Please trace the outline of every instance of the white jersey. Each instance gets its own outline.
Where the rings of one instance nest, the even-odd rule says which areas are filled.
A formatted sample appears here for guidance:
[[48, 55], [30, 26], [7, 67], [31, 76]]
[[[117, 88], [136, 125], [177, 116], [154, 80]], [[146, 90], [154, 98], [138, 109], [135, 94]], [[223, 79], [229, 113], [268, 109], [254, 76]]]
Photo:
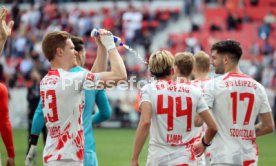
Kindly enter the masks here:
[[43, 160], [45, 164], [50, 161], [65, 160], [83, 161], [83, 142], [82, 115], [82, 111], [84, 107], [84, 103], [82, 89], [85, 83], [89, 82], [94, 83], [99, 79], [99, 75], [87, 71], [83, 71], [75, 73], [68, 72], [59, 68], [58, 70], [50, 70], [46, 76], [41, 80], [40, 85], [40, 94], [42, 101], [43, 111], [45, 122], [48, 132], [46, 144], [44, 148], [43, 155]]
[[[210, 79], [206, 79], [204, 80], [193, 80], [192, 83], [193, 84], [201, 88], [204, 95], [205, 92], [205, 89], [208, 89], [208, 87], [206, 87], [210, 81], [213, 81]], [[207, 127], [205, 123], [200, 127], [195, 127], [196, 138], [201, 139], [203, 137]]]
[[239, 165], [243, 165], [246, 163], [253, 163], [257, 164], [257, 150], [255, 130], [254, 124], [258, 115], [258, 114], [271, 112], [271, 109], [269, 105], [268, 100], [264, 87], [255, 80], [244, 74], [231, 73], [227, 73], [213, 80], [212, 83], [215, 84], [208, 87], [213, 87], [206, 90], [205, 95], [205, 99], [208, 105], [212, 110], [215, 119], [218, 125], [218, 132], [214, 138], [213, 143], [210, 147], [211, 157], [212, 159], [211, 164], [221, 163], [225, 163]]
[[[195, 127], [195, 138], [197, 142], [201, 141], [202, 137], [204, 136], [207, 129], [207, 126], [204, 122], [203, 125], [199, 127]], [[205, 93], [205, 89], [208, 89], [207, 85], [211, 85], [208, 83], [214, 80], [208, 79], [201, 80], [197, 79], [192, 81], [191, 80], [192, 84], [193, 84], [201, 88], [202, 88], [203, 95]], [[207, 166], [206, 161], [207, 163], [208, 158], [205, 157], [210, 155], [209, 154], [209, 153], [207, 149], [206, 149], [204, 154], [203, 154], [198, 158], [197, 159], [197, 166]]]
[[[185, 83], [177, 84], [171, 81], [160, 80], [144, 86], [141, 92], [141, 100], [140, 104], [144, 102], [151, 102], [153, 110], [150, 131], [149, 152], [147, 165], [172, 165], [183, 164], [183, 162], [193, 162], [195, 159], [191, 151], [190, 145], [194, 143], [194, 135], [193, 131], [194, 127], [194, 119], [196, 114], [209, 109], [208, 108], [203, 97], [201, 90], [194, 85]], [[172, 163], [176, 161], [179, 163]]]

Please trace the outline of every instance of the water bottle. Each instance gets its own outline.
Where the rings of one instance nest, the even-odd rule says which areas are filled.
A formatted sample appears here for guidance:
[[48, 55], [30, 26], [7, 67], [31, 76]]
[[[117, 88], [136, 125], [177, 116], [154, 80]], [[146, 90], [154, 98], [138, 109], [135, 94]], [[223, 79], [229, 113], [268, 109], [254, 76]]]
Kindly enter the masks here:
[[[124, 45], [119, 37], [115, 36], [113, 36], [115, 45], [118, 46], [123, 46]], [[96, 37], [99, 36], [99, 33], [97, 29], [95, 27], [91, 32], [90, 36], [92, 37]]]

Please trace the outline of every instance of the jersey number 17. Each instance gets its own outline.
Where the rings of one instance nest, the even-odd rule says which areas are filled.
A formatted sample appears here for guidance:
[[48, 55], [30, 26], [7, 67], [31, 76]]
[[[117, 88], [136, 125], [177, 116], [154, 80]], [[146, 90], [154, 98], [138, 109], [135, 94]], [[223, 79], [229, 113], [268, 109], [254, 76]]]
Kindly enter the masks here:
[[[248, 125], [250, 120], [251, 115], [254, 103], [254, 94], [248, 93], [239, 93], [238, 95], [238, 92], [232, 92], [230, 95], [232, 99], [232, 114], [233, 124], [236, 124], [237, 122], [237, 108], [238, 100], [240, 101], [244, 101], [247, 97], [248, 99], [248, 104], [245, 117], [244, 120], [243, 125]], [[238, 98], [239, 96], [239, 100]]]

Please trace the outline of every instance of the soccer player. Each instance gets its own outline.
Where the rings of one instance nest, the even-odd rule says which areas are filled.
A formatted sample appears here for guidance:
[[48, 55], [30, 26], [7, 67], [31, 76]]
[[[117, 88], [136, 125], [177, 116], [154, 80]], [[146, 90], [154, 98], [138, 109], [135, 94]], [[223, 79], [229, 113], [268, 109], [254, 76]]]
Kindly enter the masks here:
[[[108, 120], [111, 116], [111, 108], [106, 95], [105, 90], [85, 90], [85, 101], [84, 110], [82, 118], [83, 118], [84, 134], [84, 166], [98, 166], [98, 161], [96, 155], [95, 148], [95, 144], [93, 135], [93, 131], [92, 127], [91, 122], [98, 124], [103, 121]], [[33, 146], [28, 153], [26, 158], [25, 165], [29, 166], [33, 161], [35, 157], [37, 141], [38, 141], [38, 137], [42, 130], [44, 125], [44, 119], [42, 109], [42, 104], [40, 100], [33, 119], [33, 123], [31, 133], [31, 138], [30, 142], [34, 145]], [[84, 43], [82, 39], [78, 37], [72, 36], [71, 38], [77, 52], [77, 62], [78, 66], [71, 69], [70, 68], [70, 72], [77, 72], [86, 70], [83, 67], [85, 63], [85, 57], [86, 51], [84, 45]], [[102, 44], [96, 39], [99, 49], [102, 49], [102, 53], [106, 53], [106, 50]], [[92, 116], [95, 101], [99, 108], [99, 111]], [[107, 56], [105, 55], [97, 55], [100, 56]], [[107, 68], [104, 65], [103, 68]]]
[[[206, 84], [211, 81], [210, 76], [209, 78], [210, 66], [210, 58], [208, 54], [203, 51], [198, 51], [194, 56], [195, 62], [193, 70], [194, 81], [193, 79], [192, 83], [202, 88], [204, 94], [206, 87], [207, 89]], [[202, 124], [202, 119], [198, 116], [196, 116], [196, 123], [201, 125], [196, 125], [195, 130], [197, 141], [200, 141], [201, 137], [204, 135], [206, 128], [206, 124]], [[210, 165], [208, 156], [209, 156], [207, 149], [204, 154], [200, 157], [197, 160], [197, 162], [198, 166], [201, 166]]]
[[[218, 133], [215, 137], [212, 145], [209, 150], [211, 154], [211, 164], [217, 166], [226, 166], [230, 165], [241, 166], [257, 166], [258, 158], [258, 154], [256, 142], [256, 137], [264, 135], [272, 132], [274, 128], [274, 123], [273, 123], [271, 110], [264, 87], [252, 78], [244, 74], [239, 68], [238, 64], [242, 54], [242, 49], [240, 45], [237, 41], [229, 40], [225, 40], [214, 44], [211, 49], [211, 64], [214, 64], [216, 74], [225, 74], [214, 79], [214, 88], [207, 88], [205, 94], [205, 99], [208, 105], [211, 109], [218, 125]], [[257, 116], [259, 115], [261, 123], [255, 126]]]
[[[149, 67], [150, 73], [158, 80], [146, 85], [142, 88], [141, 95], [140, 109], [141, 113], [140, 121], [137, 129], [133, 154], [132, 155], [132, 166], [139, 166], [138, 160], [140, 152], [145, 142], [150, 129], [150, 138], [147, 162], [147, 166], [168, 165], [196, 165], [195, 159], [195, 155], [200, 156], [204, 151], [206, 146], [208, 146], [217, 131], [216, 125], [203, 98], [202, 92], [196, 87], [189, 83], [189, 77], [192, 71], [193, 63], [193, 57], [190, 55], [182, 54], [175, 57], [175, 61], [171, 53], [167, 51], [157, 51], [150, 56], [149, 63]], [[206, 133], [201, 142], [195, 145], [195, 154], [193, 153], [192, 146], [194, 143], [194, 135], [193, 131], [194, 127], [194, 119], [197, 112], [206, 123], [208, 126]], [[176, 75], [182, 77], [183, 83], [176, 83], [172, 81], [172, 73], [173, 67]]]
[[[127, 78], [125, 66], [121, 57], [116, 48], [112, 34], [108, 31], [101, 29], [99, 31], [100, 35], [98, 38], [108, 52], [111, 65], [111, 71], [107, 72], [93, 73], [88, 71], [70, 72], [67, 71], [77, 65], [76, 58], [77, 54], [69, 33], [62, 31], [47, 33], [42, 42], [42, 49], [44, 54], [51, 64], [51, 68], [46, 76], [42, 80], [40, 84], [40, 91], [42, 102], [42, 107], [44, 118], [48, 131], [47, 141], [43, 153], [43, 161], [45, 166], [68, 165], [73, 166], [78, 165], [83, 165], [84, 152], [83, 147], [82, 111], [84, 107], [84, 102], [82, 96], [82, 91], [84, 88], [97, 87], [105, 87], [115, 85], [119, 81]], [[97, 66], [102, 64], [103, 57], [97, 57], [95, 64]]]
[[195, 64], [192, 73], [195, 79], [191, 82], [201, 87], [204, 91], [205, 87], [205, 86], [210, 80], [209, 74], [210, 70], [210, 58], [208, 54], [203, 51], [198, 51], [194, 56], [195, 60]]
[[[8, 102], [8, 90], [4, 83], [4, 80], [0, 80], [0, 132], [7, 151], [8, 158], [6, 162], [6, 166], [13, 166], [15, 165], [14, 160], [15, 154], [14, 150], [12, 132], [12, 128], [9, 117]], [[6, 21], [6, 17], [8, 12], [6, 8], [1, 8], [0, 11], [0, 55], [2, 55], [2, 53], [5, 43], [7, 39], [11, 34], [12, 28], [14, 24], [13, 20], [9, 22], [7, 26]]]

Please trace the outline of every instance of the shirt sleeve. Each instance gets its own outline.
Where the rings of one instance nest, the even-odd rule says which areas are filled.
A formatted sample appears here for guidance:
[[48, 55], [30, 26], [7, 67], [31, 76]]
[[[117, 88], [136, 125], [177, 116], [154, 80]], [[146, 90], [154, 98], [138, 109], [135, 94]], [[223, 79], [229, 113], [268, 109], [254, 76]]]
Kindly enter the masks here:
[[[204, 98], [206, 103], [209, 108], [213, 108], [213, 106], [215, 98], [214, 91], [213, 92], [214, 88], [205, 88]], [[210, 87], [209, 84], [211, 83], [207, 83], [206, 87]]]
[[98, 73], [93, 73], [89, 71], [84, 71], [84, 77], [82, 87], [82, 89], [88, 90], [91, 89], [96, 89], [96, 87], [99, 83], [100, 79], [100, 74]]
[[139, 108], [140, 108], [142, 103], [144, 102], [148, 102], [152, 104], [151, 97], [150, 99], [149, 85], [145, 85], [140, 91], [139, 94], [140, 92], [140, 97]]
[[65, 88], [68, 87], [73, 88], [80, 91], [85, 90], [91, 90], [95, 89], [98, 84], [99, 84], [100, 78], [100, 74], [98, 73], [93, 73], [87, 70], [82, 70], [84, 71], [72, 72], [66, 72], [65, 76], [64, 74], [64, 79], [62, 80], [63, 85]]
[[42, 109], [42, 103], [41, 98], [40, 100], [34, 114], [33, 120], [32, 121], [31, 134], [38, 135], [40, 134], [43, 128], [45, 123], [44, 121], [44, 117]]
[[0, 130], [3, 142], [4, 142], [8, 155], [8, 157], [12, 157], [11, 158], [15, 157], [15, 155], [13, 143], [12, 128], [9, 117], [8, 104], [8, 92], [6, 88], [2, 85], [0, 85]]
[[93, 122], [96, 124], [98, 124], [106, 120], [110, 119], [112, 114], [111, 107], [106, 94], [105, 90], [98, 90], [96, 94], [96, 103], [99, 109], [99, 111], [94, 114], [93, 117]]
[[263, 99], [260, 107], [259, 113], [263, 114], [262, 113], [272, 112], [268, 99], [268, 97], [264, 88], [265, 87], [261, 87], [261, 96], [262, 94], [261, 98]]
[[198, 101], [198, 103], [196, 108], [196, 112], [199, 113], [200, 113], [204, 111], [209, 110], [207, 103], [205, 102], [203, 92], [200, 91], [200, 95]]

